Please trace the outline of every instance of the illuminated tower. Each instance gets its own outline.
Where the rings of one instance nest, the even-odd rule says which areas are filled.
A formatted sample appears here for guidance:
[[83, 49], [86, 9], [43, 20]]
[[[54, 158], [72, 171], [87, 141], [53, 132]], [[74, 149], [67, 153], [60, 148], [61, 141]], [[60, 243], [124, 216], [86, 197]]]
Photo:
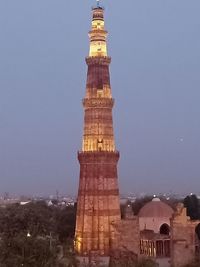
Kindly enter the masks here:
[[78, 158], [80, 163], [80, 176], [78, 196], [76, 225], [75, 242], [75, 246], [76, 252], [80, 255], [87, 255], [92, 251], [97, 251], [101, 255], [108, 255], [113, 242], [112, 238], [113, 224], [118, 223], [121, 217], [120, 212], [118, 183], [117, 172], [117, 164], [119, 157], [119, 152], [115, 150], [115, 145], [113, 129], [112, 110], [114, 103], [111, 92], [109, 66], [111, 59], [107, 54], [107, 43], [106, 45], [107, 32], [104, 27], [104, 9], [98, 5], [92, 11], [92, 27], [89, 33], [90, 45], [89, 56], [85, 59], [88, 67], [86, 90], [86, 94], [83, 100], [83, 105], [85, 113], [84, 120], [84, 129], [82, 149], [78, 154]]

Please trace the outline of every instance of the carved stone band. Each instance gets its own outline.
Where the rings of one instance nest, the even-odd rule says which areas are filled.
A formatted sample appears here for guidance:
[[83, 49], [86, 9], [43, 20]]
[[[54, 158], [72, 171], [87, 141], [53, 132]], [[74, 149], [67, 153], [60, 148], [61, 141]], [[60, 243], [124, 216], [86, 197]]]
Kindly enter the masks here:
[[83, 98], [83, 104], [84, 108], [112, 108], [114, 105], [114, 99], [110, 98], [93, 98], [89, 99], [85, 98], [84, 100]]

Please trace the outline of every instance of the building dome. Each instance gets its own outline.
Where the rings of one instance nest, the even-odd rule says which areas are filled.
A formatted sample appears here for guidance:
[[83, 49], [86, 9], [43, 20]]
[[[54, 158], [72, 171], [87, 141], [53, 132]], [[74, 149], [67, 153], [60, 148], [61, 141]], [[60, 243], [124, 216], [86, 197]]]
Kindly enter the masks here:
[[168, 205], [160, 200], [159, 198], [154, 198], [152, 201], [144, 205], [141, 209], [138, 215], [139, 217], [139, 223], [140, 231], [147, 230], [151, 230], [155, 232], [153, 233], [161, 233], [166, 232], [165, 230], [170, 228], [170, 218], [171, 218], [173, 213], [174, 213], [173, 209]]
[[151, 202], [149, 202], [143, 206], [139, 212], [139, 217], [148, 218], [171, 218], [172, 215], [174, 211], [173, 210], [170, 206], [163, 202], [158, 198], [154, 198]]

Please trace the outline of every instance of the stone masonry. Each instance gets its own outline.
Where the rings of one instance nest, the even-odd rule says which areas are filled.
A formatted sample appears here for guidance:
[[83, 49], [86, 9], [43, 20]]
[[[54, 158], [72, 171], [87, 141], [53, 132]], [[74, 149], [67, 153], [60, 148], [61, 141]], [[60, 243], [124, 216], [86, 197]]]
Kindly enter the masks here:
[[115, 147], [112, 114], [112, 110], [114, 103], [111, 92], [109, 66], [111, 59], [107, 54], [107, 46], [106, 42], [107, 32], [104, 27], [104, 9], [98, 5], [98, 6], [92, 9], [92, 28], [89, 33], [90, 43], [90, 47], [89, 56], [85, 59], [88, 67], [86, 90], [86, 94], [83, 100], [83, 105], [85, 114], [84, 119], [84, 128], [82, 149], [78, 154], [78, 158], [80, 165], [80, 175], [78, 196], [75, 239], [75, 247], [76, 253], [80, 256], [89, 256], [92, 254], [104, 257], [109, 255], [112, 242], [113, 225], [118, 223], [121, 219], [119, 199], [118, 179], [117, 170], [117, 165], [119, 158], [119, 153]]
[[182, 203], [178, 203], [176, 211], [171, 219], [171, 266], [174, 267], [181, 267], [186, 264], [190, 263], [191, 261], [195, 259], [196, 234], [195, 230], [200, 221], [192, 221], [191, 222], [190, 217], [188, 217], [186, 213], [186, 209]]

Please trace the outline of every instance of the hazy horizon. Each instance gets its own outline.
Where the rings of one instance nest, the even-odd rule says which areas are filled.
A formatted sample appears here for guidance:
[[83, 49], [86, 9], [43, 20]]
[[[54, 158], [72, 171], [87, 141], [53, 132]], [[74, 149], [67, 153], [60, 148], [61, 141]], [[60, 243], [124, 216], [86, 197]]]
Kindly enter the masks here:
[[[159, 1], [138, 1], [126, 0], [126, 4], [122, 1], [111, 2], [104, 0], [106, 29], [109, 31], [108, 48], [112, 61], [110, 71], [113, 96], [115, 100], [114, 119], [116, 146], [121, 154], [118, 167], [120, 193], [157, 193], [161, 192], [200, 193], [200, 141], [200, 103], [200, 37], [199, 33], [200, 23], [200, 1], [177, 0]], [[88, 33], [91, 23], [91, 7], [96, 1], [69, 1], [37, 0], [32, 2], [23, 0], [17, 1], [11, 0], [0, 3], [0, 136], [0, 193], [7, 192], [14, 194], [55, 194], [57, 189], [62, 194], [76, 194], [78, 189], [79, 173], [79, 165], [76, 152], [81, 148], [81, 141], [83, 130], [83, 110], [81, 101], [84, 96], [87, 68], [84, 59], [88, 54], [89, 46]]]

